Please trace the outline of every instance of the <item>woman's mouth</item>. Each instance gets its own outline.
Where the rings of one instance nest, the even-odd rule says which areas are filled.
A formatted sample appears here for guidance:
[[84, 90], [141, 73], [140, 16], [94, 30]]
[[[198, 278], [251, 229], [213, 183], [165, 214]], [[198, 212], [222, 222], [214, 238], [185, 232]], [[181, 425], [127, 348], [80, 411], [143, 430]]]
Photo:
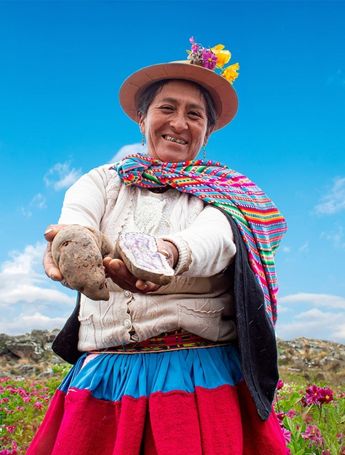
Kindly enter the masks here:
[[162, 135], [163, 139], [165, 139], [167, 141], [177, 143], [183, 145], [185, 145], [189, 143], [183, 139], [174, 137], [175, 136], [167, 135]]

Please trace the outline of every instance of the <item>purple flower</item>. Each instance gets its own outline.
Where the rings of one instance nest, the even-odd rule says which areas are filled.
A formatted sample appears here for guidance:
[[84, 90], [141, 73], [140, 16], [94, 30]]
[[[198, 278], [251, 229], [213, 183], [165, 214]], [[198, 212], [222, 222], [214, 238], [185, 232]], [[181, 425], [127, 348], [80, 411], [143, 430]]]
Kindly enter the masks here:
[[40, 402], [38, 401], [34, 403], [34, 407], [37, 409], [41, 409], [43, 408], [43, 404]]
[[281, 429], [283, 434], [284, 440], [287, 442], [285, 443], [290, 443], [291, 441], [291, 432], [285, 428], [283, 427], [281, 427]]
[[202, 66], [211, 70], [212, 70], [215, 68], [217, 61], [217, 56], [209, 49], [204, 48], [202, 51]]
[[290, 409], [286, 414], [287, 417], [291, 419], [297, 415], [297, 413], [294, 409]]
[[280, 424], [282, 425], [282, 422], [285, 416], [285, 413], [283, 412], [278, 412], [277, 411], [276, 416]]
[[325, 404], [330, 402], [334, 400], [333, 391], [329, 388], [324, 388], [313, 385], [311, 386], [307, 387], [305, 395], [302, 399], [301, 401], [302, 401], [303, 406], [307, 406], [315, 404], [316, 405], [320, 405]]
[[331, 402], [334, 399], [333, 392], [330, 388], [319, 388], [319, 400], [320, 404], [323, 404]]
[[309, 440], [312, 444], [321, 446], [323, 443], [323, 438], [320, 431], [318, 427], [314, 425], [311, 425], [307, 426], [306, 431], [301, 434], [302, 438], [305, 439]]

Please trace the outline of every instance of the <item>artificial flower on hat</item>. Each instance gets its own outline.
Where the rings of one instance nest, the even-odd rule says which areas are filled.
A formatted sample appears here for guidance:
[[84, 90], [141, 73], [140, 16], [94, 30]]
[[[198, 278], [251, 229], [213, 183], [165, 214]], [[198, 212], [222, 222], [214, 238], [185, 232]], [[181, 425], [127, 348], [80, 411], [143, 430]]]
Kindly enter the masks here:
[[240, 67], [238, 62], [223, 69], [223, 67], [231, 60], [231, 52], [225, 48], [224, 44], [218, 44], [210, 48], [205, 48], [200, 44], [195, 42], [194, 36], [189, 39], [191, 46], [191, 50], [187, 50], [188, 56], [190, 63], [203, 67], [218, 73], [223, 77], [232, 85], [239, 75], [238, 71]]

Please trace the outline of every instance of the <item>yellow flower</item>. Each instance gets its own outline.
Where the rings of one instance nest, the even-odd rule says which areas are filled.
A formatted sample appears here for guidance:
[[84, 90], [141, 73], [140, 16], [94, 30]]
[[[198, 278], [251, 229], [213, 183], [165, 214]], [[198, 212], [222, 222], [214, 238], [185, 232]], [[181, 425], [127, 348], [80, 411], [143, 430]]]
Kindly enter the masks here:
[[237, 72], [240, 68], [239, 64], [237, 63], [235, 63], [225, 68], [221, 75], [232, 84], [233, 84], [234, 80], [240, 75]]
[[217, 45], [211, 48], [211, 50], [217, 57], [217, 64], [216, 62], [217, 67], [222, 68], [225, 64], [229, 62], [231, 55], [230, 51], [226, 50], [224, 50], [224, 45], [220, 44]]

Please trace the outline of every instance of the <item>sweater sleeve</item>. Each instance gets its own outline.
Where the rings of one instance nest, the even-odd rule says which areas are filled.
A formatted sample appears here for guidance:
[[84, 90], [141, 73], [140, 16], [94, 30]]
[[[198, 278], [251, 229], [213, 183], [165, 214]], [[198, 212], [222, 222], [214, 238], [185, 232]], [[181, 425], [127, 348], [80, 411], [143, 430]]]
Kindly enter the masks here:
[[217, 274], [224, 270], [229, 264], [236, 253], [236, 248], [231, 227], [226, 217], [221, 211], [214, 207], [210, 206], [206, 206], [189, 227], [181, 232], [167, 236], [161, 236], [165, 240], [169, 240], [175, 244], [179, 252], [179, 260], [175, 268], [176, 274], [183, 274], [184, 276], [203, 277], [212, 276]]
[[114, 171], [109, 170], [110, 165], [108, 164], [92, 170], [76, 181], [66, 192], [61, 213], [59, 220], [59, 224], [77, 224], [100, 229], [100, 223], [105, 210], [107, 199], [107, 186], [110, 179], [114, 175]]

